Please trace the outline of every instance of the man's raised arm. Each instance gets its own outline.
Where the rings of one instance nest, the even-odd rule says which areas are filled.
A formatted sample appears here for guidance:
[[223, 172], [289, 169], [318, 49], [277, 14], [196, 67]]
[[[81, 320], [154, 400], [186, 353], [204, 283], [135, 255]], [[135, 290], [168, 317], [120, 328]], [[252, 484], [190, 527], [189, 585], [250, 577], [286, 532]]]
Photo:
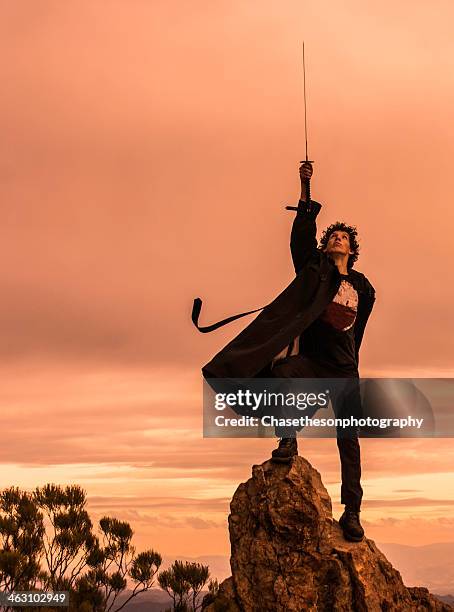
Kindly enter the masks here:
[[301, 182], [301, 197], [298, 206], [298, 210], [292, 226], [290, 245], [293, 262], [296, 274], [298, 274], [311, 257], [317, 252], [316, 227], [316, 218], [321, 208], [320, 204], [312, 200], [307, 204], [306, 184], [306, 180], [311, 178], [313, 170], [310, 162], [304, 162], [300, 167], [299, 171]]

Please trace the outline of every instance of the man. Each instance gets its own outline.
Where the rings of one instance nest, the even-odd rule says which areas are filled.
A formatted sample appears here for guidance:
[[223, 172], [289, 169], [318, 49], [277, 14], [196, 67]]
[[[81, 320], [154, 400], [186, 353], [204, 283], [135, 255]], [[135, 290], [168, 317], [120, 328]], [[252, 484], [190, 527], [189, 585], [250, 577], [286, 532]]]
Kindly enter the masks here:
[[[339, 222], [329, 227], [324, 233], [321, 240], [321, 253], [316, 247], [316, 235], [315, 218], [321, 208], [317, 202], [311, 202], [308, 207], [306, 193], [306, 180], [312, 177], [312, 168], [310, 162], [300, 166], [301, 196], [291, 235], [291, 249], [295, 270], [297, 274], [311, 261], [325, 254], [337, 268], [341, 279], [336, 295], [317, 319], [273, 359], [272, 375], [277, 378], [331, 378], [358, 379], [358, 357], [355, 345], [355, 323], [361, 296], [352, 267], [358, 256], [359, 246], [356, 239], [356, 229]], [[352, 429], [348, 431], [338, 431], [337, 442], [340, 454], [342, 478], [341, 501], [346, 506], [340, 522], [346, 538], [352, 541], [361, 541], [365, 535], [359, 520], [360, 507], [363, 493], [360, 483], [361, 472], [359, 443], [356, 430]], [[346, 385], [336, 384], [330, 397], [337, 416], [360, 416], [359, 387], [346, 381]], [[281, 438], [278, 448], [272, 452], [272, 461], [285, 463], [298, 453], [297, 449], [296, 430], [291, 428], [278, 427], [275, 434]], [[290, 412], [281, 415], [290, 416]]]
[[[306, 200], [306, 179], [310, 179], [313, 171], [310, 163], [306, 162], [300, 167], [301, 195], [291, 234], [291, 250], [296, 276], [287, 288], [264, 309], [259, 316], [213, 358], [202, 370], [206, 380], [218, 378], [243, 378], [272, 376], [278, 378], [336, 378], [345, 381], [345, 385], [336, 386], [337, 391], [331, 399], [337, 415], [358, 414], [359, 395], [358, 372], [359, 351], [365, 328], [375, 300], [375, 290], [365, 276], [353, 269], [359, 250], [356, 228], [337, 222], [324, 232], [318, 249], [316, 237], [316, 218], [321, 208], [318, 202]], [[359, 520], [360, 507], [362, 498], [359, 438], [355, 429], [337, 437], [342, 472], [341, 501], [346, 507], [339, 521], [345, 537], [351, 541], [361, 541], [365, 535]], [[289, 463], [297, 453], [296, 430], [277, 427], [276, 433], [280, 438], [279, 447], [272, 452], [272, 461]], [[200, 309], [192, 316], [196, 326]]]

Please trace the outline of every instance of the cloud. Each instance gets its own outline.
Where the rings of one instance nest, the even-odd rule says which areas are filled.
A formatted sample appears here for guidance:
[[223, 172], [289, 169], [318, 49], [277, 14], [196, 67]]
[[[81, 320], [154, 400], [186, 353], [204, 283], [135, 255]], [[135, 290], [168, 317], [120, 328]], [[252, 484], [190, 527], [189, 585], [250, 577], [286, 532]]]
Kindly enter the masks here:
[[186, 523], [193, 528], [203, 530], [213, 528], [225, 528], [225, 521], [221, 521], [217, 522], [203, 519], [199, 517], [194, 516], [186, 518]]
[[381, 507], [407, 507], [414, 508], [420, 506], [429, 507], [433, 506], [437, 507], [442, 506], [454, 506], [454, 499], [435, 499], [420, 497], [411, 497], [413, 498], [395, 499], [375, 499], [367, 498], [366, 504], [368, 508]]
[[387, 526], [396, 527], [400, 526], [401, 527], [405, 526], [405, 529], [432, 528], [435, 530], [438, 527], [448, 528], [454, 526], [454, 517], [438, 517], [432, 518], [407, 516], [403, 518], [391, 517], [385, 517], [374, 520], [365, 519], [361, 521], [365, 525], [371, 527], [380, 527]]
[[[202, 397], [200, 376], [189, 369], [176, 366], [164, 367], [101, 367], [93, 369], [90, 364], [58, 364], [44, 362], [40, 366], [27, 364], [1, 368], [2, 386], [0, 393], [3, 428], [9, 432], [0, 448], [0, 462], [19, 465], [40, 466], [64, 464], [100, 464], [129, 466], [138, 480], [150, 478], [150, 469], [156, 478], [174, 478], [182, 474], [199, 478], [207, 477], [230, 481], [248, 476], [248, 466], [266, 459], [276, 443], [274, 439], [204, 439], [202, 432]], [[443, 472], [454, 452], [451, 440], [389, 439], [365, 439], [361, 441], [364, 476], [375, 478], [395, 472], [395, 458], [398, 453], [400, 459], [399, 474]], [[327, 482], [338, 482], [338, 453], [334, 439], [320, 440], [300, 438], [300, 451], [321, 467]], [[115, 479], [115, 467], [111, 475]], [[20, 436], [21, 445], [16, 444]]]
[[[446, 517], [432, 517], [426, 514], [415, 516], [410, 507], [403, 516], [385, 516], [371, 517], [369, 512], [365, 508], [361, 514], [361, 521], [368, 537], [379, 542], [391, 542], [395, 544], [403, 545], [408, 548], [411, 556], [413, 547], [421, 547], [420, 552], [424, 554], [424, 547], [432, 545], [436, 546], [436, 543], [445, 544], [452, 541], [452, 530], [454, 526], [454, 516]], [[378, 547], [382, 546], [386, 555], [388, 550], [383, 544]], [[426, 560], [430, 559], [428, 554]], [[392, 563], [393, 558], [389, 557]], [[440, 553], [437, 558], [440, 559]]]
[[230, 498], [198, 498], [176, 497], [149, 496], [145, 495], [141, 496], [125, 496], [121, 497], [92, 495], [88, 498], [90, 507], [97, 511], [101, 508], [109, 507], [114, 511], [129, 509], [133, 506], [133, 511], [138, 513], [146, 511], [161, 511], [166, 508], [169, 511], [211, 513], [225, 512], [228, 507], [230, 502]]

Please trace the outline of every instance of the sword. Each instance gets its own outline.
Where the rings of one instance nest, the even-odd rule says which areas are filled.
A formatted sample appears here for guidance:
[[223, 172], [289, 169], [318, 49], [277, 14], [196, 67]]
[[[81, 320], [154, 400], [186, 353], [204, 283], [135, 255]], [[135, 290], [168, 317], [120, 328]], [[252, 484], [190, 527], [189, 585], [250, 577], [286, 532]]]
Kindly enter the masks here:
[[[313, 161], [308, 159], [308, 142], [307, 133], [308, 135], [307, 126], [307, 111], [306, 88], [306, 82], [305, 59], [305, 51], [304, 40], [303, 42], [302, 54], [303, 62], [303, 81], [304, 103], [304, 121], [305, 143], [305, 149], [306, 159], [299, 162], [302, 163], [306, 162], [311, 163], [315, 163]], [[306, 177], [305, 181], [306, 195], [307, 205], [309, 209], [310, 206], [311, 199], [310, 190], [310, 179]], [[286, 206], [286, 210], [292, 210], [297, 211], [299, 207], [290, 206]]]

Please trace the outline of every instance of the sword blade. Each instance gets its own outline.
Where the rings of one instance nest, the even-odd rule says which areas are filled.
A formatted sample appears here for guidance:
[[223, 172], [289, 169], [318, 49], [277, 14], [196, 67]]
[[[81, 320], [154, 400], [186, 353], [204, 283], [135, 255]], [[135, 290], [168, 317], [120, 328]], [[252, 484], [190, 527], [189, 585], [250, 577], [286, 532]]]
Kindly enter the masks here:
[[304, 103], [304, 118], [305, 140], [305, 145], [306, 161], [308, 161], [308, 145], [307, 122], [307, 110], [306, 87], [306, 82], [305, 59], [305, 45], [303, 40], [302, 56], [303, 58], [303, 81]]

